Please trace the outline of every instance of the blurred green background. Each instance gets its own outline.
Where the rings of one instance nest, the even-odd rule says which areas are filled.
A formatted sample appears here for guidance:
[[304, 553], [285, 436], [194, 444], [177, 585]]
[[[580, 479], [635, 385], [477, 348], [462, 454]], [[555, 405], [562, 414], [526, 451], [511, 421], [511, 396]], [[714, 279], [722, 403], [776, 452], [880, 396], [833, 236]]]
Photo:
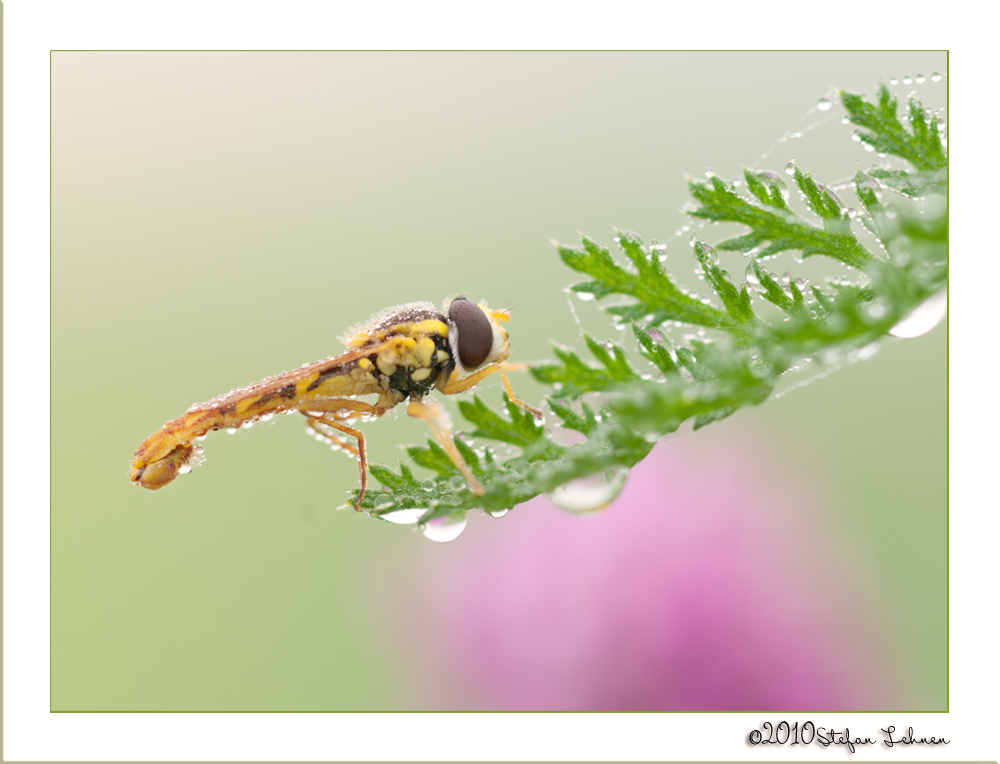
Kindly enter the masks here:
[[[792, 158], [828, 184], [873, 163], [833, 109], [831, 118], [813, 108], [831, 87], [873, 94], [880, 80], [947, 69], [944, 53], [508, 53], [54, 52], [52, 56], [52, 272], [51, 710], [385, 710], [419, 708], [424, 674], [378, 612], [384, 582], [419, 579], [428, 556], [447, 553], [411, 529], [336, 510], [358, 479], [354, 462], [311, 441], [291, 416], [205, 441], [207, 463], [159, 493], [137, 490], [127, 479], [129, 457], [145, 437], [197, 401], [340, 351], [343, 330], [386, 306], [461, 292], [511, 310], [513, 361], [548, 358], [550, 341], [577, 344], [581, 334], [561, 289], [578, 279], [559, 260], [549, 239], [576, 243], [579, 230], [607, 243], [617, 226], [669, 244], [669, 266], [694, 285], [681, 206], [688, 201], [684, 174], [735, 177], [746, 164], [779, 171]], [[923, 337], [891, 344], [874, 357], [711, 428], [722, 438], [727, 427], [755, 428], [779, 446], [774, 478], [803, 469], [817, 478], [840, 542], [864, 551], [870, 595], [889, 624], [889, 651], [905, 686], [905, 710], [947, 709], [946, 326]], [[424, 439], [423, 425], [398, 414], [367, 425], [371, 461], [393, 464], [405, 455], [398, 446]], [[608, 338], [613, 330], [593, 305], [576, 305], [583, 327]], [[918, 95], [929, 108], [946, 104], [946, 80], [922, 85]], [[524, 374], [512, 380], [521, 397], [536, 403], [543, 391]], [[472, 517], [465, 537], [489, 533], [488, 518]], [[746, 266], [739, 254], [722, 254], [734, 275]], [[480, 391], [490, 403], [500, 400], [498, 379]], [[761, 157], [783, 134], [804, 132]], [[787, 256], [774, 269], [799, 271]]]

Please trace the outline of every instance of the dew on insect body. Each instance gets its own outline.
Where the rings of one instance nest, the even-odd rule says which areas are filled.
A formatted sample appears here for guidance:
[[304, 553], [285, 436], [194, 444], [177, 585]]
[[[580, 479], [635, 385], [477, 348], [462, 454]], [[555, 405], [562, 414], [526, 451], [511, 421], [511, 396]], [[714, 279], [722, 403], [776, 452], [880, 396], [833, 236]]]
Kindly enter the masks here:
[[945, 316], [947, 311], [947, 295], [944, 291], [929, 299], [891, 329], [889, 333], [893, 336], [900, 338], [914, 338], [927, 333], [937, 326]]
[[548, 498], [556, 507], [574, 514], [587, 514], [597, 512], [606, 508], [616, 499], [623, 489], [628, 473], [627, 468], [614, 468], [598, 474], [576, 479], [558, 487], [548, 494]]
[[421, 531], [426, 538], [439, 543], [444, 543], [452, 541], [459, 537], [467, 525], [467, 512], [459, 511], [446, 516], [433, 519], [422, 525]]
[[506, 508], [501, 509], [489, 511], [490, 516], [496, 518], [500, 518], [506, 515], [510, 511]]
[[403, 525], [412, 525], [418, 523], [421, 517], [428, 512], [428, 508], [405, 508], [381, 515], [381, 518], [391, 523]]

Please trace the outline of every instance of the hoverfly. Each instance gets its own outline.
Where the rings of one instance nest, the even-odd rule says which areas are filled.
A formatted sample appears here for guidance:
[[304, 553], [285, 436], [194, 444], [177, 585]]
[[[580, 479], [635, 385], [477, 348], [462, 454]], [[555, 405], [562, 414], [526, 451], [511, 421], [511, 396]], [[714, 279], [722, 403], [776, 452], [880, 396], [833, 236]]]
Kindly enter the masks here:
[[[191, 442], [213, 430], [236, 428], [270, 414], [296, 410], [304, 415], [309, 429], [332, 446], [340, 447], [357, 457], [361, 489], [353, 504], [356, 511], [367, 487], [368, 468], [364, 433], [350, 424], [356, 419], [377, 418], [408, 398], [407, 414], [426, 421], [433, 435], [477, 496], [485, 493], [454, 444], [445, 413], [437, 403], [424, 399], [433, 388], [447, 395], [468, 391], [494, 372], [499, 374], [510, 400], [540, 417], [542, 413], [516, 397], [503, 368], [510, 353], [508, 334], [500, 324], [509, 320], [509, 311], [492, 309], [459, 296], [446, 300], [441, 312], [428, 302], [410, 303], [385, 310], [344, 340], [348, 348], [345, 353], [239, 388], [205, 403], [194, 405], [183, 415], [168, 422], [143, 442], [131, 460], [130, 480], [151, 491], [161, 488], [202, 461], [202, 448]], [[356, 400], [356, 396], [377, 395], [375, 403]]]

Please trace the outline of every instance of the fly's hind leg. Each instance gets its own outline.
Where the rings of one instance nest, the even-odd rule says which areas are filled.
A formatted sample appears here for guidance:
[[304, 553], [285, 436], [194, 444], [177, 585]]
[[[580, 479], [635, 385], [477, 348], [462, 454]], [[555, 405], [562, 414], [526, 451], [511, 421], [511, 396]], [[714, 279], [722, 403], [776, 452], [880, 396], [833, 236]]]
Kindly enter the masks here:
[[408, 415], [425, 421], [435, 438], [446, 452], [453, 463], [467, 481], [473, 493], [478, 496], [485, 495], [485, 490], [476, 479], [454, 444], [446, 415], [441, 406], [436, 403], [423, 401], [412, 397], [407, 409]]
[[[366, 414], [377, 417], [385, 413], [388, 408], [350, 399], [337, 399], [333, 398], [303, 402], [297, 409], [306, 417], [308, 426], [331, 444], [340, 447], [357, 456], [360, 482], [360, 491], [353, 503], [355, 511], [360, 511], [359, 504], [365, 493], [367, 486], [368, 466], [364, 434], [359, 430], [340, 421]], [[357, 446], [325, 430], [320, 425], [339, 431], [356, 439]]]

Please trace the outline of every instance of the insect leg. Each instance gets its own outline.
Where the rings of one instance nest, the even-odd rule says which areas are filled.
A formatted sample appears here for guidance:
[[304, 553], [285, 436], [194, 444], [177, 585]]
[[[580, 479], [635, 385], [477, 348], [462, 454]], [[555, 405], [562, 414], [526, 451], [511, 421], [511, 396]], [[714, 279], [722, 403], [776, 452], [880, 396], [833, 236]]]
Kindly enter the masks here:
[[[387, 410], [383, 407], [356, 400], [331, 398], [306, 401], [299, 404], [298, 410], [305, 416], [310, 427], [326, 437], [331, 443], [345, 448], [358, 457], [360, 484], [360, 491], [353, 503], [356, 511], [360, 511], [359, 504], [365, 493], [367, 486], [368, 465], [364, 434], [359, 430], [344, 424], [339, 420], [365, 413], [380, 417]], [[345, 441], [319, 429], [319, 423], [349, 435], [357, 440], [356, 449]]]
[[321, 429], [321, 425], [326, 425], [322, 417], [315, 415], [306, 415], [306, 421], [308, 426], [331, 445], [344, 449], [356, 457], [359, 455], [359, 450], [356, 445], [351, 444], [347, 439], [336, 436], [324, 429]]
[[444, 394], [450, 395], [467, 391], [494, 372], [499, 373], [509, 399], [514, 403], [530, 411], [537, 417], [543, 416], [542, 412], [516, 397], [509, 381], [500, 364], [494, 363], [467, 377], [457, 378], [455, 373], [450, 380], [437, 388]]
[[407, 409], [408, 415], [425, 421], [434, 437], [446, 452], [455, 466], [465, 478], [474, 494], [480, 496], [485, 494], [485, 490], [476, 479], [454, 444], [445, 412], [437, 403], [427, 403], [412, 397]]

